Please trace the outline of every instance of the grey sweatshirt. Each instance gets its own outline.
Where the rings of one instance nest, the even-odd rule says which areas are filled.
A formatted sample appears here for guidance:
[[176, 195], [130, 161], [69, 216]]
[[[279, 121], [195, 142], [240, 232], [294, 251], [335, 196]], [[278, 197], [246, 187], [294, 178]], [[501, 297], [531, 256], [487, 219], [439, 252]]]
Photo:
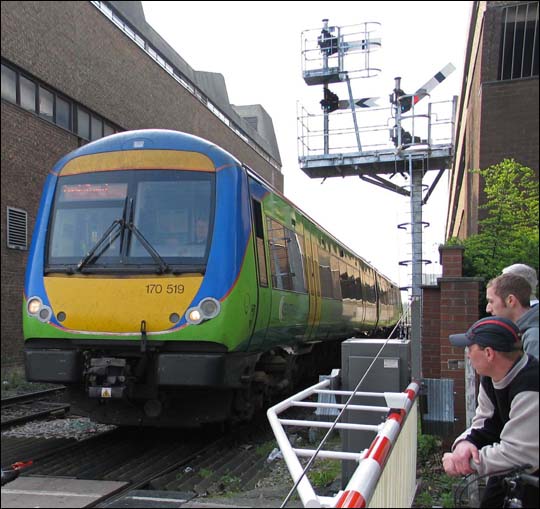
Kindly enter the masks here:
[[535, 305], [528, 310], [525, 314], [516, 321], [516, 324], [519, 328], [522, 334], [523, 349], [527, 353], [531, 354], [537, 359], [539, 359], [539, 306]]

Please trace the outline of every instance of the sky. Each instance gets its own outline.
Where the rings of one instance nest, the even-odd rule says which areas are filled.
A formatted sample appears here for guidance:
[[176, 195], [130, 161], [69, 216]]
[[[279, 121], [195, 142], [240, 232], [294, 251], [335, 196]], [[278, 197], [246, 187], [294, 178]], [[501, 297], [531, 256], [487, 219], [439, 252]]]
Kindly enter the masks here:
[[[402, 89], [408, 94], [416, 91], [450, 61], [457, 69], [433, 90], [430, 97], [418, 103], [418, 108], [430, 101], [447, 101], [460, 94], [472, 1], [385, 2], [351, 1], [271, 2], [143, 1], [147, 21], [194, 70], [223, 73], [231, 105], [261, 104], [272, 118], [281, 156], [285, 196], [338, 239], [401, 286], [410, 285], [410, 267], [398, 265], [400, 261], [411, 259], [410, 235], [396, 225], [411, 221], [409, 199], [361, 180], [357, 177], [310, 179], [299, 167], [297, 142], [297, 104], [301, 103], [310, 113], [321, 113], [322, 86], [307, 86], [302, 77], [301, 33], [307, 30], [321, 31], [323, 19], [328, 19], [331, 26], [349, 26], [369, 22], [381, 23], [375, 36], [381, 39], [381, 48], [371, 55], [372, 66], [382, 69], [378, 76], [350, 81], [354, 98], [380, 97], [379, 104], [389, 109], [380, 114], [390, 116], [388, 97], [394, 88], [394, 78], [400, 76]], [[423, 269], [427, 273], [440, 273], [438, 246], [444, 241], [448, 194], [448, 172], [445, 173], [422, 211], [423, 220], [431, 224], [423, 230], [423, 258], [433, 261]], [[347, 98], [346, 84], [339, 84], [332, 88], [342, 100]], [[429, 185], [438, 172], [426, 172], [424, 183]], [[398, 174], [392, 181], [399, 184], [407, 184]], [[357, 65], [351, 56], [353, 68]]]

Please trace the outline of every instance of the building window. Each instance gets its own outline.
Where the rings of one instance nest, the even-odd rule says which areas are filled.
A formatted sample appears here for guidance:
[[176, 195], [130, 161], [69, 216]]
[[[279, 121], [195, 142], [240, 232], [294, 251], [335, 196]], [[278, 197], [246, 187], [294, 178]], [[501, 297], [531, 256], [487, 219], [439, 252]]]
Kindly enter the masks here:
[[54, 97], [52, 93], [40, 86], [39, 89], [39, 115], [47, 120], [52, 122], [54, 117]]
[[[72, 132], [87, 140], [94, 140], [121, 131], [107, 123], [101, 116], [90, 113], [66, 98], [62, 98], [59, 94], [37, 80], [27, 76], [16, 69], [2, 63], [1, 68], [1, 94], [2, 98], [38, 115], [42, 118]], [[71, 119], [75, 114], [77, 119]]]
[[79, 106], [77, 109], [77, 133], [79, 137], [89, 140], [90, 138], [90, 115]]
[[254, 116], [246, 116], [248, 117], [243, 117], [244, 121], [248, 124], [255, 130], [257, 131], [258, 125], [258, 117]]
[[103, 136], [108, 136], [114, 134], [115, 131], [113, 127], [106, 123], [105, 122], [103, 127], [104, 131]]
[[34, 82], [20, 75], [20, 106], [25, 109], [29, 111], [36, 112], [36, 86]]
[[57, 96], [56, 99], [56, 124], [66, 129], [71, 130], [71, 104], [68, 102]]
[[502, 11], [502, 24], [498, 76], [498, 80], [505, 80], [529, 77], [539, 75], [539, 63], [538, 2], [529, 2], [505, 7]]
[[17, 84], [17, 80], [16, 73], [12, 70], [6, 66], [2, 64], [1, 67], [1, 97], [11, 102], [16, 103], [17, 101], [16, 96]]
[[103, 137], [103, 123], [101, 119], [93, 115], [91, 117], [91, 140], [96, 140], [102, 137]]
[[27, 250], [27, 212], [23, 210], [11, 207], [7, 207], [7, 247], [12, 249]]

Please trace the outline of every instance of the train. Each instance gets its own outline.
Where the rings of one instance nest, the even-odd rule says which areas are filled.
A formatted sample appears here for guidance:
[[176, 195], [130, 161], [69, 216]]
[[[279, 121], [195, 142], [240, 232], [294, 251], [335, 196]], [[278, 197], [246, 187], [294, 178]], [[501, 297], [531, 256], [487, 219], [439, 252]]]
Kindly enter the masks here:
[[154, 129], [121, 132], [86, 144], [60, 159], [48, 174], [41, 197], [26, 268], [23, 302], [24, 363], [27, 380], [66, 385], [73, 408], [95, 421], [124, 426], [187, 427], [208, 423], [246, 421], [269, 401], [339, 363], [340, 341], [350, 337], [369, 337], [393, 329], [402, 314], [399, 287], [339, 241], [246, 165], [217, 145], [196, 136], [171, 130]]

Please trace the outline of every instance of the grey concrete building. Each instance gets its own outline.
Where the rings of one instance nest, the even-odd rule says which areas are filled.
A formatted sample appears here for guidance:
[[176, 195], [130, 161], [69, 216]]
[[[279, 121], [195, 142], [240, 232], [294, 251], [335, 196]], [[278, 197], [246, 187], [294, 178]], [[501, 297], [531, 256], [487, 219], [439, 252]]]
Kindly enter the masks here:
[[280, 156], [271, 118], [261, 105], [236, 106], [229, 103], [224, 75], [208, 71], [196, 71], [146, 22], [141, 1], [101, 2], [74, 1], [60, 2], [1, 2], [1, 60], [2, 64], [1, 143], [2, 185], [1, 189], [2, 349], [2, 365], [17, 364], [21, 358], [22, 345], [21, 312], [25, 264], [43, 183], [51, 167], [63, 155], [87, 142], [119, 131], [146, 128], [165, 128], [188, 132], [216, 143], [230, 152], [281, 191], [283, 187]]
[[540, 35], [539, 2], [487, 1], [475, 1], [473, 5], [466, 54], [463, 82], [458, 109], [455, 155], [450, 177], [450, 191], [446, 231], [446, 238], [455, 237], [463, 239], [478, 232], [479, 206], [484, 200], [482, 182], [477, 174], [472, 174], [469, 169], [482, 169], [499, 162], [505, 158], [513, 158], [520, 163], [534, 169], [538, 178], [539, 164], [539, 47]]

